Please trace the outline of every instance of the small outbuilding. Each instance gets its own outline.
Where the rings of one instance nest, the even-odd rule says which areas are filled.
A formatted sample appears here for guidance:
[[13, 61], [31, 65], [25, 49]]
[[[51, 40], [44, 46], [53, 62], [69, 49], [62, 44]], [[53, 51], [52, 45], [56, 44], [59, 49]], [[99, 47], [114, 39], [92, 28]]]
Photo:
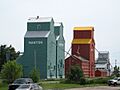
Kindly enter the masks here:
[[106, 77], [107, 75], [107, 71], [105, 70], [101, 70], [99, 69], [95, 71], [95, 77]]

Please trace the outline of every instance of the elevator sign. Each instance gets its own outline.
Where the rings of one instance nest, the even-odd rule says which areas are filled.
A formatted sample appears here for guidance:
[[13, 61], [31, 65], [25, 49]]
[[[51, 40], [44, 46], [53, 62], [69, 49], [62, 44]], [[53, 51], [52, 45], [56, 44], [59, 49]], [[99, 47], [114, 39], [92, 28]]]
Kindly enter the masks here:
[[43, 41], [29, 41], [28, 44], [43, 44]]

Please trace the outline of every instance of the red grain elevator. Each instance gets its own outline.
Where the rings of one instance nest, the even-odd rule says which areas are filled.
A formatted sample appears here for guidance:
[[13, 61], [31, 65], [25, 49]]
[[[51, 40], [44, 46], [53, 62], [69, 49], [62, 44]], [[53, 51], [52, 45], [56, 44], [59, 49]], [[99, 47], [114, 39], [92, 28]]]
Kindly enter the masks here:
[[[83, 73], [88, 73], [88, 77], [95, 77], [95, 63], [94, 65], [95, 61], [95, 48], [94, 33], [94, 27], [74, 27], [73, 33], [72, 48], [71, 52], [72, 56], [77, 55], [75, 56], [82, 57], [84, 60], [79, 59], [82, 61], [80, 62], [85, 64], [84, 65], [82, 64], [78, 64], [83, 66], [80, 67], [84, 67], [82, 69]], [[68, 69], [68, 65], [70, 69], [70, 67], [69, 63], [68, 63], [70, 59], [68, 57], [65, 61], [65, 68]], [[85, 60], [89, 61], [85, 63]], [[76, 62], [76, 60], [73, 61]], [[67, 72], [67, 70], [64, 71]]]

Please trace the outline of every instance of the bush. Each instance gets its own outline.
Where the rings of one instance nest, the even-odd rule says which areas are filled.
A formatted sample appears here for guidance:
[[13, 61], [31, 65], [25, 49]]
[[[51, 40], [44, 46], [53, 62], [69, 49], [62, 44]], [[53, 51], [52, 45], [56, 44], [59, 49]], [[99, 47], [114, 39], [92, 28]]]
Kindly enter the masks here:
[[102, 77], [98, 78], [88, 79], [86, 81], [87, 84], [106, 84], [107, 82], [110, 78], [108, 77], [100, 78]]
[[75, 65], [76, 66], [72, 66], [69, 73], [68, 73], [67, 77], [68, 81], [77, 83], [81, 80], [79, 79], [83, 77], [83, 73], [79, 66]]
[[30, 75], [30, 76], [35, 83], [39, 81], [40, 79], [40, 74], [38, 70], [34, 68], [31, 72]]
[[85, 85], [86, 84], [86, 80], [83, 76], [81, 79], [80, 77], [80, 85]]
[[86, 79], [86, 84], [93, 84], [94, 82], [94, 80], [92, 79]]
[[23, 73], [22, 70], [23, 70], [21, 65], [17, 64], [15, 60], [13, 61], [9, 61], [3, 65], [1, 72], [1, 75], [2, 79], [7, 80], [8, 83], [12, 83], [15, 79], [22, 77]]

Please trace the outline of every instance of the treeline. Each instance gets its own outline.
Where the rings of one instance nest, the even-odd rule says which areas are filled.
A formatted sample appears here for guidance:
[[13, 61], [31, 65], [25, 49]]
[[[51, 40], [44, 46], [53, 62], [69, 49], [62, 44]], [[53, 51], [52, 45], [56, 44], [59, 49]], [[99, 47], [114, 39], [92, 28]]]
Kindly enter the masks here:
[[7, 61], [16, 60], [17, 57], [19, 57], [20, 53], [19, 51], [16, 51], [14, 47], [13, 48], [11, 44], [10, 46], [4, 45], [0, 45], [0, 72], [2, 68], [2, 67]]

